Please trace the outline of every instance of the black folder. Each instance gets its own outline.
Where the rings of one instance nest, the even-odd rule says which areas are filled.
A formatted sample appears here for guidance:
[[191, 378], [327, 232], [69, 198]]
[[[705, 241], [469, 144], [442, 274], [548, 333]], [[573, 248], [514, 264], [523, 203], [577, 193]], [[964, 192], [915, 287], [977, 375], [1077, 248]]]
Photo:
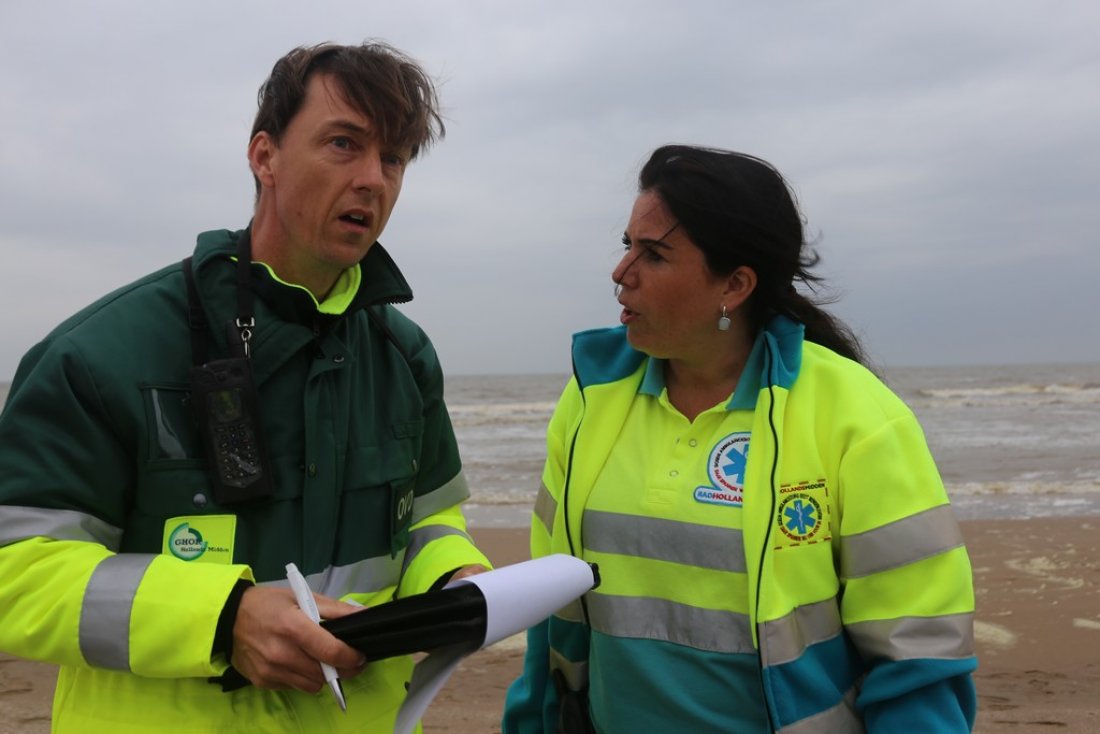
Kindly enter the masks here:
[[[321, 626], [338, 638], [363, 653], [368, 662], [420, 652], [428, 652], [441, 647], [465, 642], [471, 650], [481, 647], [485, 639], [487, 627], [487, 605], [480, 588], [473, 584], [459, 584], [452, 587], [395, 600], [339, 618], [321, 621]], [[224, 691], [234, 691], [251, 683], [234, 668], [230, 667], [222, 676], [210, 680], [221, 684]]]
[[392, 601], [338, 618], [322, 621], [321, 626], [339, 639], [360, 651], [370, 661], [431, 650], [463, 642], [473, 649], [480, 647], [485, 639], [487, 627], [487, 605], [481, 590], [475, 584], [459, 584], [454, 586]]

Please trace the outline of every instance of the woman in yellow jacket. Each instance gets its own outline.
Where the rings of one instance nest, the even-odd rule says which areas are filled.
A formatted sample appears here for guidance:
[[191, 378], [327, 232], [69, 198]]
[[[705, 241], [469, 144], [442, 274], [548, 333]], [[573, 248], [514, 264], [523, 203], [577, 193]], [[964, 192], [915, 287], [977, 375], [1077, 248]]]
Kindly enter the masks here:
[[600, 565], [602, 586], [529, 632], [524, 673], [508, 692], [503, 728], [506, 734], [558, 731], [879, 732], [969, 732], [975, 717], [972, 578], [969, 561], [938, 473], [913, 413], [860, 363], [861, 348], [847, 329], [795, 289], [795, 282], [815, 285], [815, 256], [804, 248], [801, 217], [782, 176], [763, 160], [726, 151], [667, 145], [654, 152], [640, 174], [640, 190], [624, 238], [626, 253], [614, 272], [623, 326], [578, 333], [573, 344], [574, 374], [549, 424], [547, 461], [532, 523], [532, 554], [568, 552]]

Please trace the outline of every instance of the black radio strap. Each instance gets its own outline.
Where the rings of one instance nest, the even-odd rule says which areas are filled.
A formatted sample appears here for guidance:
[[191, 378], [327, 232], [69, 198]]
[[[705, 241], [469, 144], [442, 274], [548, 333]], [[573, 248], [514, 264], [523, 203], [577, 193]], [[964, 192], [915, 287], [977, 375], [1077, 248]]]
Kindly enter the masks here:
[[238, 241], [237, 252], [237, 291], [238, 313], [236, 324], [241, 340], [244, 357], [250, 357], [250, 342], [255, 326], [255, 322], [253, 314], [253, 294], [250, 284], [251, 258], [250, 226], [242, 232]]
[[[250, 237], [250, 228], [246, 228], [239, 238], [237, 248], [237, 301], [238, 307], [236, 324], [241, 340], [244, 356], [250, 357], [249, 343], [255, 328], [253, 294], [250, 283], [251, 248]], [[201, 305], [193, 269], [192, 256], [182, 260], [183, 273], [185, 278], [188, 302], [188, 319], [191, 332], [192, 356], [193, 364], [197, 366], [208, 362], [208, 339], [209, 325]]]
[[193, 364], [199, 365], [207, 363], [207, 335], [209, 328], [205, 315], [200, 303], [192, 266], [192, 258], [189, 256], [182, 261], [184, 277], [185, 277], [188, 302], [188, 319], [191, 332], [191, 340]]
[[[248, 346], [256, 323], [252, 314], [253, 296], [249, 281], [251, 265], [248, 229], [238, 241], [237, 288], [238, 313], [235, 321], [226, 324], [231, 356], [208, 362], [210, 324], [202, 310], [192, 257], [183, 260], [183, 272], [186, 284], [193, 364], [189, 370], [190, 400], [197, 430], [208, 464], [208, 472], [215, 502], [224, 505], [270, 497], [274, 490], [274, 476], [263, 438], [259, 396], [254, 381]], [[234, 345], [234, 335], [241, 340]]]

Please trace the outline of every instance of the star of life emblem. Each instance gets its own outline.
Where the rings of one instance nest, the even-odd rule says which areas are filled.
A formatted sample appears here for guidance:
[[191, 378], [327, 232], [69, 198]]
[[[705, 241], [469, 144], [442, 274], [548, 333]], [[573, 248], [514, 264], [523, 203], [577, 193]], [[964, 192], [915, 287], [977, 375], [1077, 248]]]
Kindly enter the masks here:
[[694, 494], [696, 501], [711, 504], [716, 504], [741, 507], [743, 499], [743, 493], [750, 432], [736, 432], [725, 437], [718, 442], [709, 454], [707, 465], [707, 472], [711, 485], [696, 487]]

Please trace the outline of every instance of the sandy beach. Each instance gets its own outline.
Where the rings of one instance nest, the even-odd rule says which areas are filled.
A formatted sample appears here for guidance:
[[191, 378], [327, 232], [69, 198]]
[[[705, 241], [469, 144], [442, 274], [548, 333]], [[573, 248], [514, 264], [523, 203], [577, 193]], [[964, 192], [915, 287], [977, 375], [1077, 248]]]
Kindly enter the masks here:
[[[1094, 734], [1100, 731], [1100, 517], [963, 522], [963, 529], [975, 571], [977, 594], [976, 632], [980, 666], [976, 675], [979, 697], [978, 733], [985, 734]], [[523, 649], [522, 637], [516, 637], [466, 658], [424, 718], [425, 731], [455, 734], [483, 734], [499, 731], [499, 714], [507, 686], [521, 669]], [[48, 731], [55, 667], [19, 660], [0, 654], [0, 734], [43, 734]], [[507, 565], [527, 558], [526, 533], [521, 529], [474, 529], [474, 535], [496, 565]]]

